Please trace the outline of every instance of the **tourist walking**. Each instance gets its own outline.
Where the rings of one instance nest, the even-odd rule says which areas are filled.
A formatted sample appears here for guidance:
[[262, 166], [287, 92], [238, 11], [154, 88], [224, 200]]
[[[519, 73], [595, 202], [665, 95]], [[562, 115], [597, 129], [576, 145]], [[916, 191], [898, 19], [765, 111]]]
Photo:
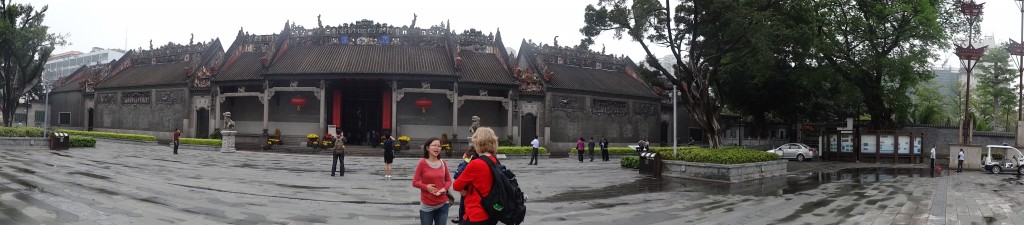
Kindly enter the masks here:
[[[338, 130], [338, 134], [334, 138], [334, 146], [332, 159], [331, 176], [335, 176], [335, 169], [338, 168], [339, 173], [340, 177], [345, 175], [345, 166], [344, 159], [346, 147], [344, 143], [345, 139], [343, 131]], [[340, 163], [340, 169], [339, 165]]]
[[445, 161], [440, 159], [441, 143], [438, 138], [430, 138], [425, 143], [423, 147], [423, 157], [416, 166], [412, 182], [412, 186], [420, 189], [420, 217], [421, 225], [442, 225], [446, 224], [449, 210], [449, 196], [447, 192], [453, 181]]
[[584, 138], [582, 137], [581, 137], [578, 139], [577, 146], [578, 159], [579, 163], [582, 163], [583, 161], [584, 147]]
[[384, 172], [385, 173], [384, 178], [388, 179], [392, 178], [392, 164], [395, 156], [394, 153], [394, 144], [395, 140], [390, 134], [386, 133], [384, 135], [383, 150], [384, 148], [384, 159], [385, 163]]
[[535, 140], [534, 138], [531, 142], [532, 147], [531, 158], [530, 164], [529, 162], [528, 165], [537, 165], [539, 162], [538, 156], [539, 152], [539, 144], [540, 144], [539, 140], [539, 136], [535, 136]]
[[178, 154], [179, 142], [180, 136], [181, 134], [180, 129], [176, 129], [173, 135], [173, 154]]
[[[455, 181], [453, 185], [453, 190], [460, 192], [465, 198], [465, 215], [460, 218], [462, 225], [490, 225], [497, 224], [497, 220], [492, 220], [483, 207], [481, 203], [483, 198], [489, 195], [494, 179], [490, 166], [482, 160], [471, 160], [461, 174]], [[480, 127], [474, 133], [471, 138], [473, 146], [480, 158], [486, 157], [495, 162], [499, 162], [493, 154], [497, 154], [497, 138], [492, 129], [488, 127]]]
[[[453, 176], [453, 179], [458, 179], [469, 163], [469, 162], [478, 157], [476, 150], [471, 146], [462, 156], [463, 160], [459, 164]], [[465, 207], [466, 195], [462, 194], [459, 201], [460, 203], [458, 214], [456, 219], [452, 219], [452, 223], [456, 224], [460, 223], [461, 219], [465, 214]]]
[[935, 161], [936, 157], [936, 147], [934, 144], [930, 151], [930, 164], [931, 170], [933, 173], [936, 169]]
[[962, 165], [965, 159], [964, 156], [964, 152], [961, 148], [958, 154], [958, 163], [956, 172], [962, 172]]
[[606, 138], [604, 137], [602, 137], [600, 144], [599, 144], [601, 149], [602, 159], [604, 161], [610, 161], [609, 157], [608, 146], [608, 142]]
[[595, 145], [596, 145], [593, 137], [590, 137], [590, 139], [588, 143], [588, 149], [591, 163], [592, 161], [593, 163], [594, 157]]

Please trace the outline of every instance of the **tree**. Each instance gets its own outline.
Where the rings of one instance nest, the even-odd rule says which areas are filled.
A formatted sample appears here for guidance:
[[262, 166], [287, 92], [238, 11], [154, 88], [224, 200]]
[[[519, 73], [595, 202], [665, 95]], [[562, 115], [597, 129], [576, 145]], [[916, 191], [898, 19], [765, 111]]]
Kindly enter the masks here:
[[0, 0], [0, 86], [0, 110], [3, 114], [3, 124], [8, 127], [13, 125], [14, 113], [19, 103], [19, 99], [29, 96], [34, 87], [39, 84], [45, 63], [56, 46], [66, 44], [63, 36], [56, 34], [48, 33], [48, 26], [42, 25], [48, 6], [44, 6], [37, 11], [31, 4], [21, 4], [10, 2], [6, 0]]
[[904, 119], [904, 123], [933, 124], [949, 124], [957, 116], [951, 116], [950, 111], [946, 109], [953, 107], [958, 107], [950, 101], [947, 101], [939, 91], [940, 86], [931, 81], [919, 83], [913, 90], [912, 108], [910, 112], [909, 118]]
[[957, 31], [955, 27], [963, 25], [956, 23], [954, 15], [959, 12], [950, 1], [936, 0], [892, 0], [888, 1], [866, 0], [821, 0], [810, 2], [818, 17], [812, 21], [818, 24], [818, 34], [807, 37], [814, 39], [816, 49], [823, 64], [828, 66], [833, 72], [857, 87], [862, 94], [867, 113], [871, 116], [870, 128], [875, 129], [883, 129], [899, 127], [895, 119], [909, 114], [910, 100], [907, 95], [909, 89], [933, 76], [930, 70], [929, 59], [935, 57], [934, 49], [948, 47], [951, 33]]
[[[774, 12], [783, 10], [781, 1], [727, 0], [705, 0], [681, 1], [674, 7], [669, 0], [663, 3], [653, 0], [598, 0], [597, 5], [587, 5], [584, 16], [585, 26], [579, 30], [586, 38], [581, 41], [580, 47], [587, 47], [595, 42], [592, 38], [608, 31], [614, 32], [614, 38], [620, 39], [625, 36], [637, 43], [646, 51], [646, 62], [682, 92], [681, 98], [690, 114], [703, 128], [711, 147], [717, 148], [722, 146], [719, 117], [723, 107], [717, 96], [722, 96], [718, 89], [721, 68], [737, 62], [751, 52], [763, 50], [764, 44], [757, 41], [770, 37], [773, 31], [785, 28], [769, 22], [774, 18]], [[655, 46], [665, 47], [671, 51], [674, 71], [670, 71], [660, 63], [650, 49]]]
[[[1017, 98], [1014, 90], [1011, 86], [1017, 77], [1016, 69], [1011, 68], [1009, 53], [1001, 46], [990, 46], [983, 57], [978, 63], [976, 72], [973, 74], [977, 79], [977, 84], [973, 87], [976, 91], [972, 93], [972, 108], [978, 119], [986, 121], [990, 128], [995, 131], [1003, 131], [1004, 128], [1010, 127], [1008, 116], [1015, 112]], [[1015, 115], [1013, 121], [1017, 120]]]

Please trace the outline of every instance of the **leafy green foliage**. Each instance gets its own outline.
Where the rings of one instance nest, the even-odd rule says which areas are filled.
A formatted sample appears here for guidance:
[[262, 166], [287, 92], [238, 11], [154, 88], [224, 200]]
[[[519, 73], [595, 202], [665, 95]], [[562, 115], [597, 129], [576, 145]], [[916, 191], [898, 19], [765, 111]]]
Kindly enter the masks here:
[[149, 135], [129, 134], [125, 134], [105, 132], [82, 131], [72, 130], [59, 129], [55, 132], [62, 132], [70, 134], [72, 136], [77, 136], [75, 135], [94, 137], [104, 138], [125, 140], [138, 141], [154, 141], [156, 140], [155, 136]]
[[913, 108], [911, 111], [909, 120], [901, 120], [901, 122], [906, 122], [924, 124], [946, 124], [958, 117], [951, 114], [948, 108], [953, 107], [962, 107], [957, 105], [953, 105], [953, 102], [946, 100], [944, 96], [938, 91], [940, 87], [932, 81], [928, 81], [920, 84], [914, 89]]
[[219, 128], [215, 128], [213, 134], [212, 132], [209, 136], [209, 139], [222, 139], [222, 137], [221, 130]]
[[640, 168], [639, 167], [639, 157], [637, 156], [625, 156], [621, 158], [620, 163], [621, 167], [636, 169]]
[[673, 151], [671, 147], [658, 147], [651, 149], [662, 155], [665, 160], [679, 160], [690, 162], [725, 164], [736, 164], [760, 162], [773, 161], [779, 159], [777, 155], [763, 151], [743, 148], [741, 147], [729, 147], [718, 149], [711, 149], [696, 147], [680, 147], [678, 150], [679, 159], [672, 158]]
[[978, 83], [971, 90], [972, 99], [971, 103], [972, 111], [975, 116], [976, 130], [985, 131], [1003, 131], [1012, 126], [1016, 119], [1015, 110], [1018, 100], [1011, 85], [1016, 85], [1014, 82], [1018, 75], [1016, 71], [1010, 67], [1010, 56], [1003, 46], [990, 46], [979, 62], [973, 74], [977, 79]]
[[867, 112], [871, 117], [870, 128], [883, 129], [897, 127], [895, 118], [906, 118], [912, 108], [907, 92], [919, 83], [932, 78], [929, 58], [936, 56], [933, 50], [949, 46], [951, 28], [963, 25], [954, 23], [957, 10], [953, 1], [911, 0], [878, 1], [872, 0], [822, 0], [818, 1], [795, 1], [807, 5], [802, 8], [811, 19], [806, 21], [817, 27], [817, 34], [808, 36], [804, 39], [815, 44], [813, 50], [818, 56], [817, 61], [860, 90]]
[[[54, 47], [66, 44], [63, 36], [55, 34], [48, 33], [48, 26], [42, 25], [48, 7], [44, 6], [38, 10], [30, 4], [15, 3], [12, 1], [0, 0], [0, 107], [3, 111], [4, 124], [9, 127], [13, 124], [14, 112], [19, 104], [19, 99], [23, 97], [32, 100], [37, 96], [41, 96], [40, 78], [44, 70], [44, 65], [49, 59]], [[38, 93], [31, 94], [34, 91]]]
[[[514, 155], [519, 154], [532, 154], [532, 147], [526, 146], [499, 146], [498, 149], [498, 154], [510, 154]], [[544, 147], [540, 147], [538, 151], [538, 154], [546, 154], [548, 153], [546, 148]]]
[[199, 145], [214, 146], [222, 146], [222, 140], [220, 139], [210, 139], [188, 138], [179, 138], [180, 145], [181, 144]]
[[0, 137], [43, 137], [43, 130], [39, 128], [33, 127], [0, 127]]
[[89, 147], [95, 147], [96, 144], [96, 140], [92, 138], [87, 137], [75, 136], [70, 136], [70, 147], [74, 148]]

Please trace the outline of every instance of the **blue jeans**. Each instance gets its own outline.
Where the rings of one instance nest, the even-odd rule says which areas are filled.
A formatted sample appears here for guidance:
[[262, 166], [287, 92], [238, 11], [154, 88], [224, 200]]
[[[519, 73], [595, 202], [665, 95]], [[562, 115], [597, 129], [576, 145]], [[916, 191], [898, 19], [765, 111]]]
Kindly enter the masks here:
[[426, 212], [420, 211], [420, 217], [421, 225], [445, 225], [448, 215], [450, 205], [448, 203], [444, 203], [444, 205], [439, 208], [434, 210], [430, 212]]

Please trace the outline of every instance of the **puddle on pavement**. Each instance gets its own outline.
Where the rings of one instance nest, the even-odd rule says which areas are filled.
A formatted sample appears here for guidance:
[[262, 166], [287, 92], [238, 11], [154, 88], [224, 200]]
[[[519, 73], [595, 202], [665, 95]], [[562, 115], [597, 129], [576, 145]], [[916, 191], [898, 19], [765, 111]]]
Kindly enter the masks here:
[[329, 189], [329, 187], [319, 187], [311, 186], [297, 185], [283, 184], [275, 183], [275, 185], [283, 187], [291, 188], [306, 189]]
[[668, 192], [694, 192], [719, 195], [737, 195], [760, 196], [791, 194], [818, 189], [822, 184], [844, 182], [861, 185], [903, 177], [931, 177], [930, 170], [923, 168], [854, 168], [828, 172], [798, 173], [789, 175], [785, 177], [774, 177], [734, 183], [727, 183], [667, 177], [660, 178], [645, 176], [632, 182], [608, 186], [596, 189], [576, 190], [556, 194], [536, 201], [540, 202], [565, 202], [604, 199], [641, 193]]
[[69, 155], [67, 155], [56, 152], [51, 152], [51, 154], [52, 154], [64, 157], [72, 157]]

